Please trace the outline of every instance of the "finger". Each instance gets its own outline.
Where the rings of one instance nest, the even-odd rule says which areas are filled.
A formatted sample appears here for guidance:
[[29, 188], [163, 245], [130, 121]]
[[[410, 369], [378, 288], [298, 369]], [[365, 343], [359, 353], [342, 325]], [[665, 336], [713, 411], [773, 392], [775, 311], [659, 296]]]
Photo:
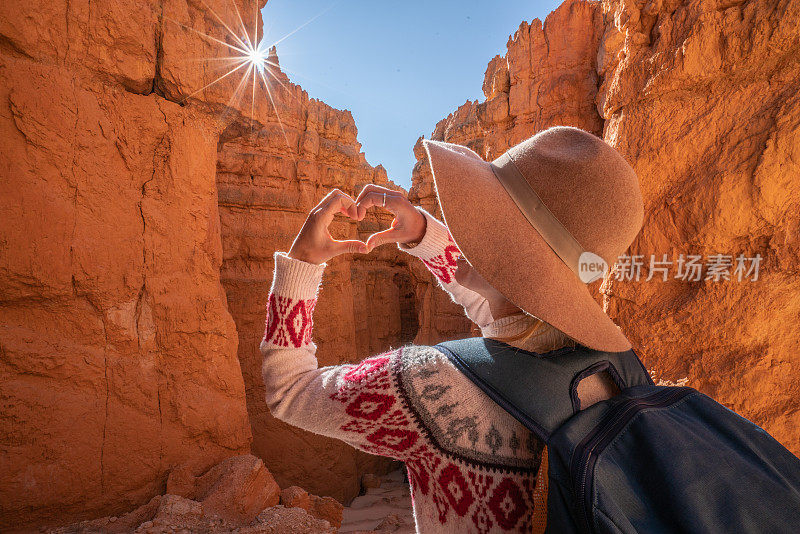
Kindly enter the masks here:
[[367, 252], [371, 252], [376, 247], [386, 243], [397, 242], [399, 233], [398, 229], [393, 227], [373, 234], [369, 237], [366, 244], [367, 246]]
[[335, 214], [340, 212], [348, 215], [352, 214], [357, 215], [357, 208], [353, 199], [348, 195], [338, 189], [333, 189], [320, 203], [312, 212], [312, 213], [320, 222], [324, 227], [328, 227], [334, 218]]
[[350, 218], [358, 219], [358, 206], [354, 203], [347, 205], [341, 207], [339, 211], [336, 212], [336, 215], [340, 213]]
[[358, 207], [358, 220], [362, 220], [369, 206], [377, 204], [364, 204], [364, 198], [377, 194], [380, 199], [380, 206], [383, 202], [383, 193], [387, 193], [387, 203], [388, 205], [390, 195], [398, 195], [403, 198], [405, 198], [402, 192], [397, 191], [381, 186], [374, 184], [366, 184], [355, 200]]
[[398, 215], [404, 204], [409, 203], [403, 194], [395, 191], [386, 190], [386, 194], [385, 207], [384, 204], [384, 191], [373, 191], [365, 193], [357, 203], [360, 210], [362, 208], [366, 211], [369, 207], [376, 206], [384, 207], [391, 212]]
[[398, 191], [394, 190], [375, 184], [366, 184], [355, 200], [356, 200], [357, 204], [363, 197], [365, 195], [371, 192], [379, 192], [382, 194], [383, 192], [390, 193], [399, 193]]
[[357, 207], [357, 220], [363, 220], [367, 210], [367, 206], [361, 204], [361, 201], [364, 196], [371, 191], [375, 190], [375, 184], [368, 184], [363, 187], [361, 192], [359, 194], [355, 199]]
[[359, 240], [333, 240], [332, 251], [335, 255], [350, 253], [367, 253], [369, 250], [366, 244]]

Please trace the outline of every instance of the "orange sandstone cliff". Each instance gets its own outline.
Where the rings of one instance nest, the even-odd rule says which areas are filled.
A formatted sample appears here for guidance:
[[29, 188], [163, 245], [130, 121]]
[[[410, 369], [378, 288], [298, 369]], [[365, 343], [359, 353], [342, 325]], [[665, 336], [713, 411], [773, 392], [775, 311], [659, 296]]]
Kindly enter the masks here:
[[[624, 154], [640, 176], [646, 214], [643, 229], [627, 254], [645, 257], [640, 280], [617, 280], [614, 274], [592, 288], [657, 377], [675, 382], [684, 380], [765, 428], [794, 452], [800, 454], [800, 275], [800, 2], [793, 0], [751, 2], [711, 0], [589, 1], [567, 0], [542, 22], [523, 23], [508, 41], [507, 54], [491, 60], [486, 70], [483, 102], [467, 102], [436, 125], [431, 138], [467, 145], [489, 161], [509, 147], [547, 127], [562, 124], [580, 127], [601, 136]], [[676, 280], [678, 255], [740, 255], [762, 257], [758, 280]], [[436, 197], [424, 151], [418, 141], [411, 197], [433, 211]], [[650, 254], [673, 261], [667, 282], [659, 272], [648, 282]]]
[[[258, 353], [275, 249], [287, 250], [309, 211], [333, 186], [354, 195], [368, 182], [393, 186], [381, 167], [373, 168], [363, 159], [352, 116], [312, 99], [273, 67], [274, 107], [260, 86], [256, 100], [232, 98], [241, 77], [233, 75], [202, 89], [225, 71], [212, 59], [232, 55], [219, 41], [236, 44], [226, 27], [239, 23], [232, 0], [196, 1], [179, 0], [59, 2], [9, 0], [0, 4], [0, 201], [3, 217], [0, 245], [0, 530], [59, 524], [132, 510], [166, 491], [167, 476], [179, 465], [200, 473], [236, 454], [257, 453], [282, 487], [296, 485], [346, 502], [358, 493], [360, 473], [386, 471], [390, 462], [360, 453], [340, 443], [293, 429], [272, 420], [264, 404]], [[417, 330], [415, 305], [406, 262], [399, 251], [386, 251], [359, 262], [340, 257], [331, 262], [316, 316], [321, 364], [363, 357], [413, 339]], [[342, 219], [331, 230], [336, 237], [350, 237], [389, 225], [388, 213], [373, 213], [360, 223]], [[247, 21], [261, 5], [240, 1], [236, 4]]]

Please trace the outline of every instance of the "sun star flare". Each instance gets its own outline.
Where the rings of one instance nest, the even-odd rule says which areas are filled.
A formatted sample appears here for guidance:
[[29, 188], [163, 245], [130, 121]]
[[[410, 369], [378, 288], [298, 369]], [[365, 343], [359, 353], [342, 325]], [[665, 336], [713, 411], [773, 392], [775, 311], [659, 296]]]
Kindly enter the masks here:
[[[227, 70], [205, 85], [183, 98], [183, 103], [221, 81], [235, 74], [240, 78], [227, 104], [227, 108], [238, 108], [243, 94], [250, 93], [251, 100], [250, 107], [251, 128], [255, 121], [255, 106], [259, 91], [257, 87], [263, 87], [266, 93], [267, 99], [271, 105], [287, 146], [289, 142], [273, 92], [273, 82], [277, 81], [282, 88], [288, 89], [275, 73], [279, 66], [271, 61], [268, 51], [279, 42], [285, 39], [310, 22], [313, 18], [288, 34], [275, 41], [273, 45], [265, 45], [263, 40], [258, 42], [257, 33], [259, 12], [258, 3], [254, 1], [254, 17], [251, 37], [235, 1], [231, 0], [238, 24], [239, 31], [233, 29], [237, 24], [228, 25], [206, 2], [201, 0], [206, 9], [221, 25], [226, 31], [231, 42], [214, 37], [174, 20], [168, 19], [182, 27], [198, 34], [214, 44], [226, 47], [229, 54], [222, 57], [204, 58], [200, 61], [207, 61], [219, 70], [220, 66]], [[249, 85], [250, 90], [244, 89]], [[288, 95], [293, 94], [287, 90]]]

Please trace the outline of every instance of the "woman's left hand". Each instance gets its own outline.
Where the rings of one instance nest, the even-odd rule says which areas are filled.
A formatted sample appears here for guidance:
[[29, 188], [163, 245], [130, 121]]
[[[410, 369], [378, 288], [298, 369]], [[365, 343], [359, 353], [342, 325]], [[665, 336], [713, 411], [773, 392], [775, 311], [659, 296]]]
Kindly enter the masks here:
[[360, 220], [358, 207], [355, 202], [350, 196], [338, 189], [332, 189], [316, 207], [311, 210], [303, 226], [294, 241], [287, 255], [292, 258], [315, 264], [321, 264], [338, 255], [345, 253], [368, 253], [367, 245], [359, 240], [334, 240], [329, 232], [328, 227], [337, 213], [341, 213], [355, 220]]

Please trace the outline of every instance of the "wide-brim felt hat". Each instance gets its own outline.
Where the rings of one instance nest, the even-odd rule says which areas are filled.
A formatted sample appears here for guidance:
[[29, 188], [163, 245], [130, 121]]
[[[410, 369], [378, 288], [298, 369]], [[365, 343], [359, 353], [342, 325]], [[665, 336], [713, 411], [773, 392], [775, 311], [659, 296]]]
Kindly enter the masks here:
[[630, 342], [592, 296], [577, 257], [603, 260], [607, 271], [628, 248], [642, 227], [643, 205], [637, 174], [621, 153], [598, 136], [573, 126], [554, 126], [541, 131], [507, 150], [503, 155], [489, 163], [468, 147], [441, 141], [423, 140], [433, 175], [433, 181], [444, 221], [462, 254], [478, 273], [517, 307], [557, 328], [584, 346], [602, 351], [619, 352], [632, 348]]

